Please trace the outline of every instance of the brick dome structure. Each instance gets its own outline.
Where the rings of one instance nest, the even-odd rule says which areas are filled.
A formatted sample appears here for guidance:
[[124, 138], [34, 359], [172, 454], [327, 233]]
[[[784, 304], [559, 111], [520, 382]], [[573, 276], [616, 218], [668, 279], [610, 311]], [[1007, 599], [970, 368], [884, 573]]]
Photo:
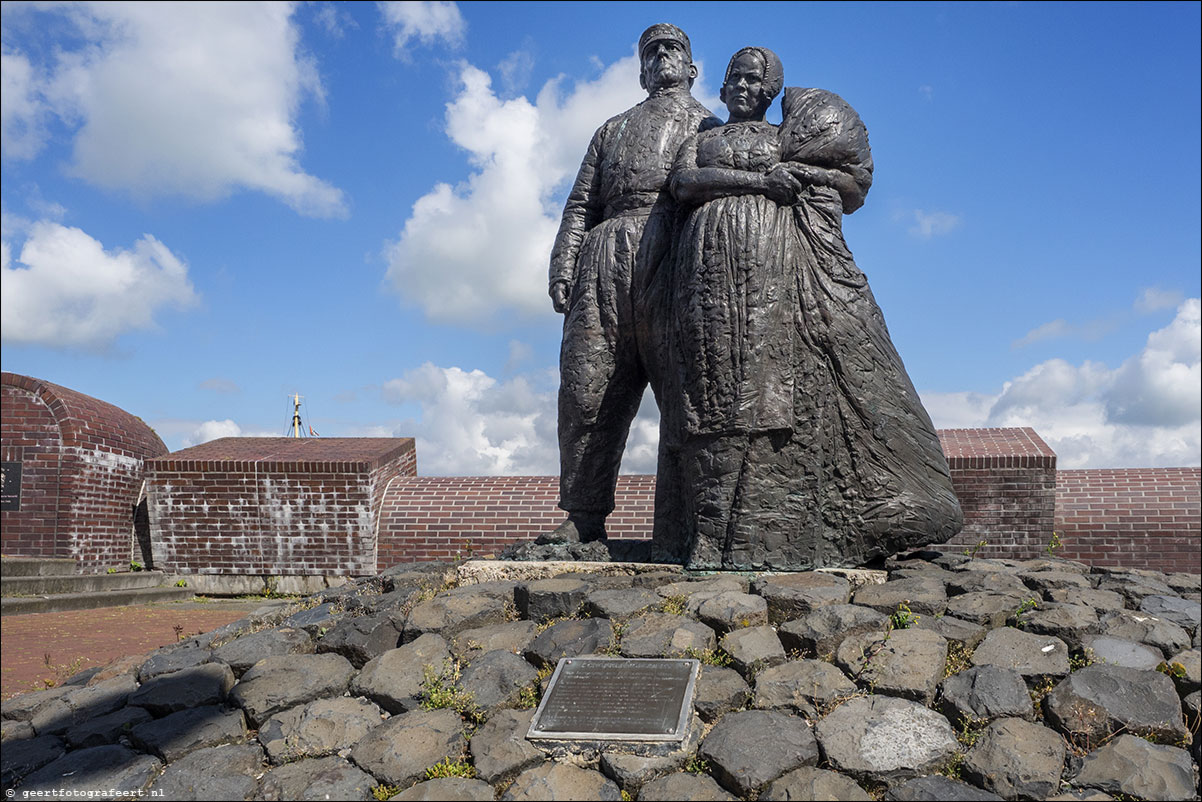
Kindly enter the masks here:
[[35, 378], [6, 372], [0, 374], [2, 401], [0, 419], [0, 456], [4, 464], [3, 510], [0, 514], [3, 553], [7, 556], [74, 558], [81, 573], [103, 573], [110, 568], [128, 569], [132, 554], [137, 554], [135, 536], [147, 537], [144, 498], [144, 460], [167, 453], [167, 448], [155, 432], [139, 418], [112, 405], [70, 389]]

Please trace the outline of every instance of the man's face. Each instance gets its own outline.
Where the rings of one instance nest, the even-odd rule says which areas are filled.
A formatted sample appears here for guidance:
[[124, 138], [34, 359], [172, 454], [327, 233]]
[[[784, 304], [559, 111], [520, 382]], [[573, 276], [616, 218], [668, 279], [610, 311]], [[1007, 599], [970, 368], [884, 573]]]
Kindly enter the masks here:
[[694, 69], [682, 45], [677, 41], [670, 39], [652, 41], [641, 52], [641, 70], [643, 87], [650, 93], [659, 89], [688, 85]]

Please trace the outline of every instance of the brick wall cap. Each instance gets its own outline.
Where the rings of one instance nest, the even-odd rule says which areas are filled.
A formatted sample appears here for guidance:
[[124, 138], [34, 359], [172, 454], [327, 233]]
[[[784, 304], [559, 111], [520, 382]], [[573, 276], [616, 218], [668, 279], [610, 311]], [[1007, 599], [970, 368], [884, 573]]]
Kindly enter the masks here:
[[[326, 437], [314, 438], [263, 437], [225, 437], [184, 449], [147, 461], [148, 470], [157, 471], [195, 470], [195, 463], [273, 463], [273, 469], [305, 471], [321, 470], [317, 465], [333, 463], [351, 464], [358, 470], [373, 470], [415, 449], [414, 438]], [[227, 468], [208, 468], [215, 470], [239, 470], [234, 465]]]

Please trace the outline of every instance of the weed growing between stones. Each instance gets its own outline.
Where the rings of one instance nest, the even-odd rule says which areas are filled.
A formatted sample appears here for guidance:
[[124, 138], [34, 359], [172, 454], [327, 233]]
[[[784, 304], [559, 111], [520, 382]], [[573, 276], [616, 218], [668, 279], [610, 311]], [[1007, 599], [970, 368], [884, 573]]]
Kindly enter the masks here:
[[963, 752], [957, 751], [942, 768], [935, 773], [954, 780], [962, 780], [962, 770], [965, 757]]
[[684, 653], [687, 658], [696, 659], [703, 665], [710, 665], [718, 667], [729, 667], [733, 664], [733, 660], [726, 652], [721, 649], [698, 649], [695, 647], [689, 647]]
[[844, 704], [856, 698], [865, 698], [869, 696], [871, 692], [861, 689], [854, 692], [839, 696], [824, 705], [818, 706], [816, 711], [817, 715], [813, 720], [818, 721], [824, 718]]
[[965, 719], [961, 721], [959, 732], [957, 732], [957, 740], [963, 745], [966, 750], [972, 748], [988, 726], [990, 721], [983, 719], [974, 719]]
[[1055, 680], [1049, 676], [1044, 676], [1039, 680], [1029, 692], [1031, 698], [1037, 712], [1041, 712], [1041, 701], [1055, 688]]
[[598, 654], [614, 657], [621, 657], [621, 640], [627, 627], [626, 622], [619, 622], [614, 619], [611, 623], [612, 636], [610, 644], [602, 649], [598, 650]]
[[521, 614], [513, 600], [510, 598], [506, 598], [503, 603], [503, 610], [506, 622], [511, 622], [521, 620]]
[[693, 755], [688, 760], [683, 767], [684, 771], [695, 774], [709, 774], [711, 770], [711, 766], [708, 760], [697, 755]]
[[1187, 675], [1187, 670], [1184, 665], [1178, 662], [1169, 663], [1162, 661], [1157, 665], [1155, 670], [1168, 676], [1173, 679], [1178, 680], [1183, 678]]
[[399, 785], [384, 785], [382, 784], [372, 787], [372, 795], [374, 799], [384, 802], [401, 791]]
[[458, 777], [471, 779], [476, 777], [477, 771], [475, 767], [463, 759], [452, 762], [448, 757], [425, 770], [425, 775], [427, 779]]
[[907, 601], [903, 601], [898, 606], [896, 610], [890, 617], [890, 629], [907, 629], [917, 623], [921, 616], [913, 613]]
[[625, 789], [620, 789], [620, 799], [624, 802], [633, 802], [634, 797], [629, 794]]
[[975, 558], [980, 551], [987, 545], [987, 540], [980, 540], [976, 545], [964, 550], [963, 554], [969, 557], [970, 560]]
[[958, 642], [949, 642], [944, 672], [944, 678], [960, 673], [970, 667], [974, 649], [969, 648]]
[[1016, 629], [1025, 629], [1028, 623], [1025, 617], [1028, 612], [1039, 608], [1039, 599], [1034, 597], [1030, 597], [1021, 602], [1012, 615], [1013, 624]]
[[681, 616], [685, 615], [687, 608], [687, 597], [683, 595], [674, 595], [665, 598], [661, 606], [661, 611], [667, 614]]
[[536, 683], [524, 687], [520, 690], [518, 701], [518, 709], [535, 709], [541, 700], [541, 695], [538, 684]]
[[1055, 557], [1055, 551], [1063, 547], [1063, 544], [1057, 532], [1053, 531], [1052, 535], [1047, 545], [1044, 550], [1051, 557]]
[[462, 667], [458, 660], [448, 659], [444, 660], [443, 669], [439, 671], [428, 665], [423, 668], [423, 680], [418, 694], [421, 707], [428, 710], [443, 709], [453, 709], [470, 721], [479, 722], [481, 714], [469, 692], [464, 691], [458, 683], [461, 677]]
[[54, 688], [60, 685], [67, 679], [79, 672], [86, 658], [78, 657], [70, 663], [61, 665], [54, 665], [50, 653], [46, 651], [43, 658], [44, 665], [52, 672], [52, 676], [44, 678], [32, 685], [33, 689], [37, 690]]
[[1069, 668], [1071, 673], [1099, 662], [1106, 662], [1104, 661], [1099, 661], [1091, 649], [1086, 649], [1080, 654], [1071, 654], [1069, 657]]

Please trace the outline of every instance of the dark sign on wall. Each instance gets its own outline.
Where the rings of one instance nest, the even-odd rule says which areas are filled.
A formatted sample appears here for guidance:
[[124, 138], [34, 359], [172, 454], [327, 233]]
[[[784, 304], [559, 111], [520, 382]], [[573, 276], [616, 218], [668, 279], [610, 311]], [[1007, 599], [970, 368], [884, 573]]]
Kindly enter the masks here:
[[0, 510], [7, 511], [18, 511], [20, 507], [20, 495], [22, 468], [21, 462], [5, 462], [0, 463]]

